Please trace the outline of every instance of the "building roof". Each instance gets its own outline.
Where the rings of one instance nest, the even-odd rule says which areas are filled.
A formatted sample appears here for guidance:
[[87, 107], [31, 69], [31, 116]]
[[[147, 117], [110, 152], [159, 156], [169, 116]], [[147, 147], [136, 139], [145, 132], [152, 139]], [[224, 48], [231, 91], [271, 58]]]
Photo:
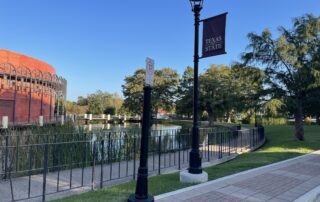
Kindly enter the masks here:
[[23, 66], [28, 67], [31, 71], [34, 70], [39, 70], [44, 73], [56, 74], [56, 71], [54, 67], [47, 63], [42, 61], [25, 55], [0, 48], [0, 64], [6, 62], [10, 63], [16, 67], [16, 68], [19, 67]]

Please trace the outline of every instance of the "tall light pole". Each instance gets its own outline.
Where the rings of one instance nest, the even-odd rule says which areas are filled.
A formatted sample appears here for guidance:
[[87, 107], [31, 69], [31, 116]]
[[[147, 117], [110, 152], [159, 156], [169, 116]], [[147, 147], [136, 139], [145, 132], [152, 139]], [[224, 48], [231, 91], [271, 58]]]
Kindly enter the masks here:
[[189, 167], [188, 169], [189, 173], [196, 174], [202, 173], [201, 160], [201, 158], [199, 150], [199, 136], [198, 113], [198, 98], [199, 92], [198, 87], [199, 89], [198, 78], [198, 73], [199, 53], [198, 55], [199, 47], [199, 34], [200, 16], [200, 12], [202, 8], [203, 0], [190, 0], [191, 6], [192, 6], [192, 10], [194, 13], [194, 27], [195, 25], [194, 32], [195, 30], [194, 35], [195, 36], [194, 43], [194, 78], [193, 101], [193, 116], [192, 139], [192, 149], [190, 152], [190, 156]]
[[199, 89], [198, 78], [199, 48], [199, 36], [200, 14], [201, 9], [202, 11], [203, 0], [189, 0], [194, 14], [194, 44], [194, 78], [193, 101], [193, 116], [192, 139], [192, 148], [190, 152], [190, 156], [188, 172], [182, 171], [180, 174], [180, 182], [202, 182], [207, 181], [208, 177], [206, 173], [202, 171], [201, 158], [199, 148], [199, 136], [198, 113], [198, 101]]

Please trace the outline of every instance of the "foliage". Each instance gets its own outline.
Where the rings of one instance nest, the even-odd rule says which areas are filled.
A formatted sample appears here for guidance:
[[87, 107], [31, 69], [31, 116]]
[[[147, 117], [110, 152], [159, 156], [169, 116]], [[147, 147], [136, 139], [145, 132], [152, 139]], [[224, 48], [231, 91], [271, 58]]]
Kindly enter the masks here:
[[78, 98], [77, 105], [82, 106], [87, 106], [88, 104], [88, 99], [82, 96], [78, 96]]
[[244, 120], [250, 120], [253, 115], [256, 116], [257, 112], [261, 110], [261, 108], [264, 103], [264, 96], [263, 81], [264, 75], [263, 71], [255, 67], [248, 66], [244, 66], [239, 64], [234, 64], [231, 69], [232, 79], [233, 83], [233, 88], [232, 90], [234, 94], [233, 99], [234, 108], [235, 112], [239, 113], [243, 113], [245, 115]]
[[66, 103], [66, 109], [68, 114], [83, 114], [87, 112], [88, 111], [88, 107], [85, 105], [80, 105], [74, 102], [68, 101]]
[[178, 98], [176, 102], [176, 112], [177, 114], [182, 116], [184, 115], [188, 117], [189, 119], [193, 112], [193, 75], [194, 75], [192, 67], [187, 67], [182, 76], [182, 78], [180, 78], [180, 83], [178, 89]]
[[222, 116], [226, 113], [230, 113], [232, 106], [232, 101], [234, 95], [232, 89], [232, 84], [231, 69], [225, 66], [221, 65], [217, 66], [212, 65], [205, 73], [200, 76], [200, 101], [202, 109], [208, 113], [209, 125], [211, 126], [216, 118]]
[[105, 112], [107, 108], [108, 109], [113, 108], [116, 114], [120, 109], [121, 107], [123, 102], [121, 98], [118, 94], [112, 94], [107, 92], [103, 92], [99, 90], [100, 91], [95, 92], [95, 93], [88, 95], [87, 99], [88, 101], [88, 111], [93, 114], [101, 114]]
[[283, 101], [279, 99], [271, 99], [264, 104], [263, 109], [264, 113], [264, 117], [269, 117], [267, 118], [273, 117], [271, 118], [280, 117], [287, 117], [286, 108], [286, 107]]
[[[155, 70], [153, 90], [152, 93], [152, 104], [153, 112], [157, 113], [159, 109], [164, 109], [162, 110], [170, 111], [174, 109], [174, 103], [176, 99], [176, 94], [179, 80], [179, 76], [175, 70], [168, 68], [164, 68], [159, 70]], [[121, 87], [123, 88], [124, 102], [124, 108], [132, 114], [141, 114], [143, 105], [143, 91], [145, 80], [145, 69], [137, 69], [132, 76], [127, 76], [125, 79], [125, 84]]]
[[246, 116], [245, 118], [249, 119], [260, 107], [262, 103], [260, 99], [261, 97], [263, 79], [263, 75], [262, 71], [254, 67], [248, 67], [236, 64], [231, 67], [221, 65], [217, 66], [213, 65], [200, 76], [200, 101], [202, 109], [208, 113], [209, 126], [218, 118], [223, 119], [228, 122], [236, 119], [236, 114], [245, 112]]
[[67, 101], [66, 105], [66, 109], [68, 114], [82, 114], [87, 113], [98, 114], [102, 114], [102, 113], [114, 115], [115, 114], [120, 113], [122, 106], [123, 100], [117, 93], [111, 94], [113, 93], [104, 92], [100, 90], [97, 91], [97, 92], [90, 94], [86, 97], [80, 96], [78, 97], [78, 101], [76, 102]]
[[269, 89], [269, 94], [273, 97], [283, 98], [287, 105], [287, 106], [291, 106], [291, 112], [295, 114], [295, 137], [300, 140], [304, 140], [304, 131], [302, 122], [304, 109], [303, 110], [303, 105], [309, 92], [316, 87], [317, 81], [318, 80], [320, 49], [319, 50], [320, 38], [320, 18], [311, 15], [307, 15], [293, 20], [293, 28], [289, 30], [283, 27], [279, 27], [280, 35], [277, 39], [273, 39], [272, 35], [269, 30], [263, 31], [261, 35], [251, 33], [248, 35], [250, 42], [248, 46], [249, 51], [242, 55], [245, 63], [255, 63], [263, 65], [265, 67], [266, 79]]

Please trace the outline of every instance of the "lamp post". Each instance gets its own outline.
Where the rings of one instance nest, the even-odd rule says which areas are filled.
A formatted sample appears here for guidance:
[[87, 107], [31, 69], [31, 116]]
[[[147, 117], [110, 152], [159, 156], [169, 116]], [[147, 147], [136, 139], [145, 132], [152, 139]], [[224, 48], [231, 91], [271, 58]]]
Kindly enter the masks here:
[[208, 180], [208, 174], [202, 171], [201, 158], [199, 150], [199, 136], [198, 113], [198, 94], [199, 96], [198, 88], [199, 84], [198, 83], [198, 73], [199, 53], [198, 55], [199, 49], [199, 36], [200, 14], [201, 9], [202, 11], [203, 0], [189, 0], [194, 14], [194, 21], [195, 19], [194, 26], [195, 26], [194, 33], [195, 38], [194, 39], [194, 78], [193, 101], [193, 116], [192, 139], [192, 148], [190, 152], [190, 158], [188, 172], [184, 171], [180, 172], [180, 182], [191, 183], [204, 182]]
[[198, 81], [198, 73], [199, 53], [198, 55], [199, 47], [199, 32], [200, 16], [200, 12], [202, 8], [203, 0], [190, 0], [191, 6], [192, 6], [192, 10], [194, 13], [195, 27], [194, 32], [195, 30], [194, 49], [194, 79], [193, 100], [193, 117], [192, 138], [192, 149], [190, 152], [190, 158], [188, 172], [194, 174], [198, 174], [202, 173], [201, 163], [201, 159], [199, 149], [199, 136], [198, 115], [198, 97], [199, 93], [198, 90], [199, 86]]

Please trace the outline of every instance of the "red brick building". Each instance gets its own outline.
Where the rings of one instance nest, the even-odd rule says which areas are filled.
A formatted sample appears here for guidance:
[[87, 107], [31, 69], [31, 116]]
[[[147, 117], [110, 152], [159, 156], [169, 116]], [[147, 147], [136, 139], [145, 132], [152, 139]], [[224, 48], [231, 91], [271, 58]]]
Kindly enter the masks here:
[[[8, 116], [10, 124], [22, 124], [36, 122], [39, 120], [39, 116], [43, 116], [46, 122], [53, 120], [58, 111], [63, 114], [64, 106], [60, 103], [64, 103], [66, 95], [66, 87], [67, 83], [65, 79], [56, 75], [56, 70], [50, 65], [42, 61], [17, 53], [2, 49], [0, 49], [0, 120], [4, 116]], [[61, 106], [55, 106], [58, 102]]]

